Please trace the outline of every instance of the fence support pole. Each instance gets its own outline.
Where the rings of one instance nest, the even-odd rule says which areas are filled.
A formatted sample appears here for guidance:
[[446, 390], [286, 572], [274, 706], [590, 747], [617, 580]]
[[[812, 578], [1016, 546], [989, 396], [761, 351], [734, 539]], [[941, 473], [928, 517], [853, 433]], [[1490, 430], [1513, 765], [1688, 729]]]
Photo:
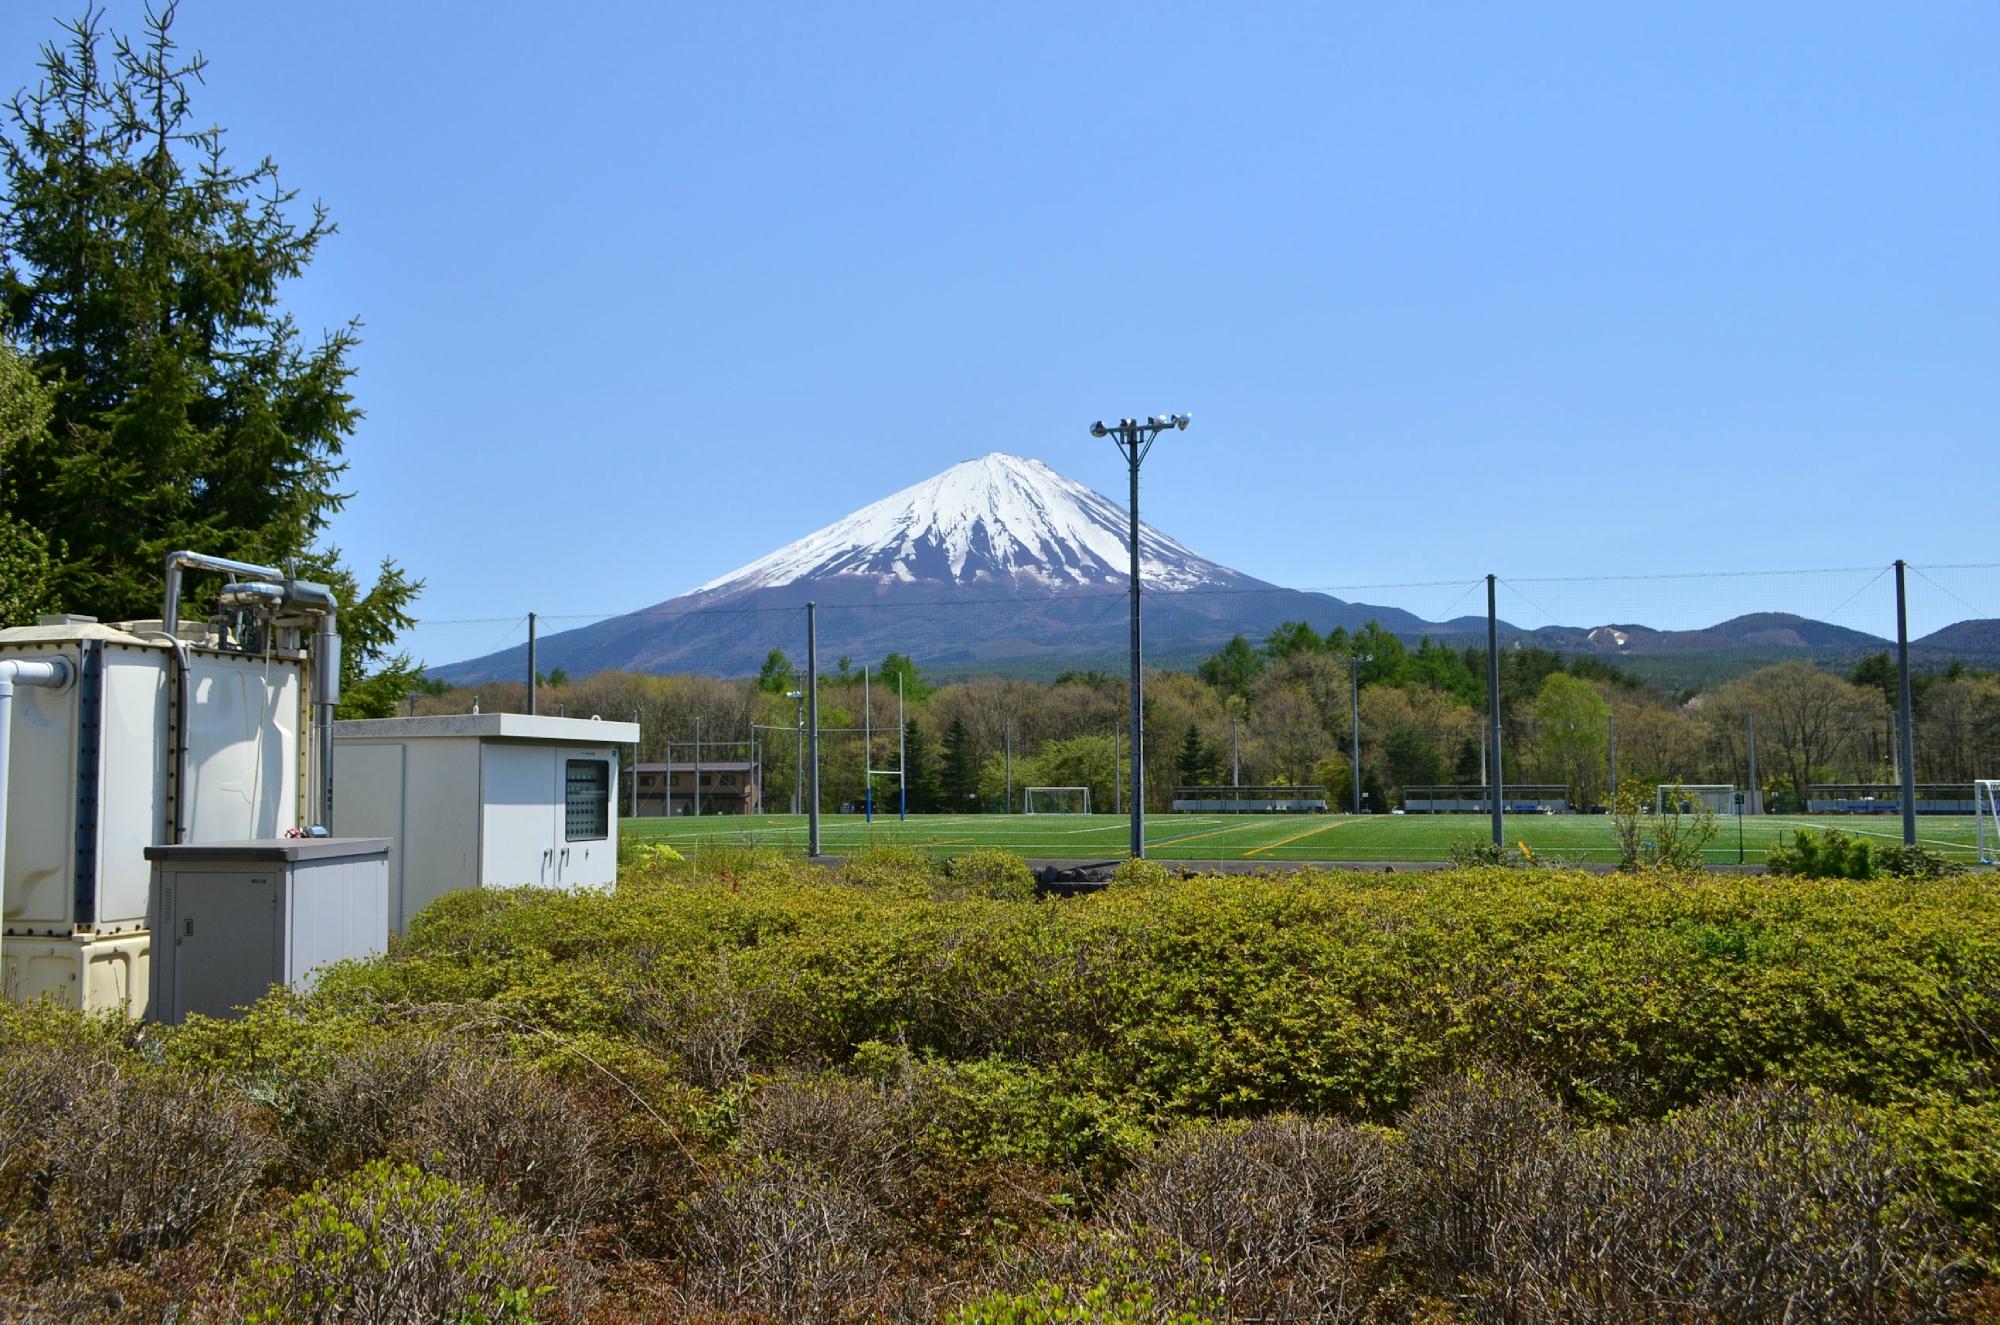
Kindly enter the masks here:
[[1497, 635], [1497, 608], [1496, 575], [1487, 574], [1488, 693], [1491, 737], [1489, 791], [1492, 841], [1496, 847], [1504, 847], [1503, 796], [1503, 780], [1501, 745], [1502, 730], [1500, 696], [1500, 670]]
[[819, 752], [819, 719], [817, 679], [816, 630], [816, 603], [808, 602], [807, 609], [808, 718], [810, 727], [810, 794], [808, 800], [808, 856], [817, 857], [821, 854]]
[[1900, 769], [1903, 838], [1906, 845], [1915, 846], [1917, 841], [1916, 823], [1913, 724], [1905, 582], [1905, 562], [1899, 558], [1895, 563], [1899, 693], [1898, 697]]

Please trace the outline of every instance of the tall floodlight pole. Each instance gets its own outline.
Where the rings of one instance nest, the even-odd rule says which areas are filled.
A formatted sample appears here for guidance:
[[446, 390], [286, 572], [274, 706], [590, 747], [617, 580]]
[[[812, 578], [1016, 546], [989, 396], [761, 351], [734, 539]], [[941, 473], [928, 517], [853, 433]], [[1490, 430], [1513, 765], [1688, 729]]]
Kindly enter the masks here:
[[868, 666], [864, 664], [862, 669], [864, 689], [864, 812], [865, 822], [872, 824], [872, 705], [870, 699]]
[[1191, 416], [1184, 414], [1162, 415], [1143, 420], [1126, 418], [1111, 426], [1097, 420], [1090, 427], [1092, 437], [1112, 436], [1128, 463], [1130, 484], [1129, 511], [1131, 620], [1130, 624], [1131, 758], [1131, 858], [1144, 858], [1144, 800], [1140, 529], [1138, 504], [1140, 467], [1159, 433], [1170, 428], [1187, 429]]
[[1372, 661], [1372, 655], [1357, 653], [1349, 653], [1352, 713], [1352, 812], [1357, 815], [1361, 812], [1361, 770], [1358, 698], [1358, 665]]
[[899, 671], [897, 678], [898, 682], [899, 810], [899, 822], [907, 822], [907, 722], [905, 710], [904, 673]]
[[1899, 558], [1895, 563], [1899, 691], [1898, 697], [1900, 772], [1903, 837], [1906, 845], [1915, 846], [1917, 839], [1915, 808], [1915, 792], [1912, 693], [1909, 665], [1909, 653], [1905, 587], [1905, 562]]
[[810, 758], [811, 780], [808, 801], [808, 854], [812, 857], [820, 856], [819, 717], [817, 683], [816, 626], [816, 604], [810, 601], [807, 605], [808, 716], [810, 727]]

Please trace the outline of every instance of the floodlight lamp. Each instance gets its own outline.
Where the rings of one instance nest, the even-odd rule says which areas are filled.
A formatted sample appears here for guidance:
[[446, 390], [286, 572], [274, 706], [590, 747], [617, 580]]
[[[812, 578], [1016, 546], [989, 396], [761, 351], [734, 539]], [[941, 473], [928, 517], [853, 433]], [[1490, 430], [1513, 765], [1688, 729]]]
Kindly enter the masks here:
[[1103, 422], [1100, 420], [1092, 423], [1090, 427], [1090, 432], [1093, 437], [1101, 438], [1107, 435], [1109, 431]]
[[1175, 416], [1173, 421], [1178, 429], [1184, 431], [1186, 430], [1191, 420], [1191, 416], [1185, 413]]

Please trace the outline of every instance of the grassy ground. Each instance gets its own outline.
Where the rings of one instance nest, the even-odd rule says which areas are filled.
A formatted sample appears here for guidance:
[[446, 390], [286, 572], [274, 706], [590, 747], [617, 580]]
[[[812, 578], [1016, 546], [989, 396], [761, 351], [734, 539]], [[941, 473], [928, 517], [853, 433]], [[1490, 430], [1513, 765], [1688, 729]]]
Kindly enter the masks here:
[[[1453, 842], [1487, 837], [1488, 821], [1480, 815], [1347, 815], [1259, 816], [1160, 814], [1146, 819], [1148, 856], [1167, 860], [1421, 861], [1445, 859]], [[1127, 855], [1129, 819], [1115, 815], [911, 816], [906, 823], [878, 813], [872, 826], [860, 816], [822, 816], [822, 851], [841, 855], [869, 845], [908, 845], [944, 854], [997, 846], [1031, 858], [1114, 859]], [[707, 844], [772, 845], [804, 850], [807, 830], [804, 816], [771, 815], [747, 819], [718, 817], [626, 820], [622, 830], [633, 840], [668, 843], [687, 854]], [[1525, 843], [1531, 852], [1582, 862], [1612, 862], [1616, 859], [1611, 820], [1605, 816], [1514, 815], [1506, 819], [1507, 841]], [[1900, 820], [1890, 816], [1766, 816], [1741, 819], [1744, 861], [1760, 864], [1770, 846], [1799, 829], [1831, 827], [1890, 846], [1901, 841]], [[1920, 843], [1966, 861], [1974, 859], [1974, 822], [1970, 817], [1925, 816], [1918, 823]], [[1719, 815], [1719, 832], [1706, 853], [1712, 863], [1737, 861], [1739, 819]]]

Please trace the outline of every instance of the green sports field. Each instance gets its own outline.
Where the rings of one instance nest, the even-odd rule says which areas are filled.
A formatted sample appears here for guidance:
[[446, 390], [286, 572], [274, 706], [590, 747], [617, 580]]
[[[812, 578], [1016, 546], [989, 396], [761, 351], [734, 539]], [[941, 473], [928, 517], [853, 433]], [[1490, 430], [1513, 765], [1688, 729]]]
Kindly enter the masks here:
[[[1488, 837], [1488, 820], [1478, 815], [1350, 815], [1254, 816], [1159, 814], [1146, 819], [1148, 857], [1164, 860], [1383, 862], [1442, 860], [1456, 841]], [[1034, 859], [1109, 860], [1126, 856], [1130, 821], [1118, 815], [912, 816], [904, 822], [879, 814], [872, 825], [855, 815], [822, 815], [822, 852], [840, 856], [871, 845], [908, 845], [943, 855], [996, 846]], [[805, 850], [807, 829], [804, 816], [773, 815], [747, 818], [726, 817], [625, 820], [622, 831], [632, 840], [669, 843], [686, 854], [708, 845], [763, 845]], [[1712, 863], [1736, 862], [1740, 821], [1745, 862], [1761, 863], [1770, 845], [1798, 830], [1832, 827], [1891, 846], [1901, 841], [1900, 820], [1892, 816], [1750, 817], [1718, 816], [1718, 834], [1706, 853]], [[1605, 816], [1514, 815], [1506, 819], [1508, 843], [1525, 843], [1530, 852], [1577, 862], [1615, 862], [1611, 820]], [[1918, 820], [1919, 842], [1967, 862], [1974, 859], [1975, 822], [1970, 817], [1927, 816]]]

